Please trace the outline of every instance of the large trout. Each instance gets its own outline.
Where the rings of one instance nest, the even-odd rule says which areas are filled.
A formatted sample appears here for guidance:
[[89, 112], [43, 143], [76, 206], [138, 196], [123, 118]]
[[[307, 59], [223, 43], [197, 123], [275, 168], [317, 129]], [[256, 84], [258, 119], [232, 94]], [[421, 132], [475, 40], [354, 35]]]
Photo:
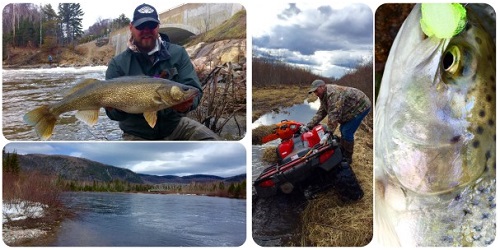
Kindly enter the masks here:
[[48, 140], [51, 136], [56, 122], [60, 114], [71, 111], [77, 110], [76, 117], [80, 120], [92, 126], [97, 122], [100, 107], [110, 107], [134, 114], [143, 114], [146, 120], [151, 127], [155, 126], [157, 118], [157, 111], [168, 108], [192, 99], [199, 94], [199, 90], [195, 88], [165, 79], [159, 78], [153, 78], [145, 76], [126, 76], [104, 81], [100, 81], [95, 79], [88, 79], [84, 80], [71, 89], [67, 95], [59, 102], [48, 105], [41, 106], [31, 111], [24, 115], [24, 120], [27, 124], [35, 127], [35, 130], [42, 140]]
[[478, 10], [492, 9], [488, 6], [471, 4], [465, 6], [466, 18], [463, 30], [449, 38], [441, 38], [425, 35], [420, 24], [422, 15], [421, 5], [417, 4], [403, 24], [392, 46], [383, 77], [376, 105], [375, 122], [375, 230], [378, 241], [381, 245], [424, 246], [487, 246], [494, 241], [496, 233], [496, 156], [495, 152], [496, 126], [496, 60], [494, 36], [485, 25], [496, 23], [486, 21], [494, 16], [490, 14], [476, 15]]

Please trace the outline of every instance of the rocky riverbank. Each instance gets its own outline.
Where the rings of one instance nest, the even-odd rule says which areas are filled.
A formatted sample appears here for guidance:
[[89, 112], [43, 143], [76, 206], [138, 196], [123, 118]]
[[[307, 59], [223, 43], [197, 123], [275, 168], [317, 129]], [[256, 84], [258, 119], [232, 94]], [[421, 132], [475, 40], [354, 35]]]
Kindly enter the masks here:
[[75, 215], [64, 207], [52, 208], [39, 204], [27, 202], [3, 202], [2, 230], [3, 242], [9, 246], [42, 246], [46, 244], [44, 242], [55, 236], [61, 221], [66, 218], [70, 218]]
[[[26, 48], [12, 47], [8, 48], [2, 64], [3, 69], [14, 68], [38, 68], [61, 67], [75, 67], [90, 66], [107, 65], [116, 53], [114, 47], [111, 43], [101, 46], [97, 46], [95, 42], [90, 42], [73, 47], [62, 47], [56, 50], [52, 53], [46, 52], [36, 48]], [[246, 39], [231, 39], [208, 43], [203, 42], [193, 46], [186, 48], [198, 72], [202, 74], [207, 74], [216, 67], [228, 62], [242, 64], [246, 64]], [[51, 65], [47, 59], [50, 54], [54, 58]]]

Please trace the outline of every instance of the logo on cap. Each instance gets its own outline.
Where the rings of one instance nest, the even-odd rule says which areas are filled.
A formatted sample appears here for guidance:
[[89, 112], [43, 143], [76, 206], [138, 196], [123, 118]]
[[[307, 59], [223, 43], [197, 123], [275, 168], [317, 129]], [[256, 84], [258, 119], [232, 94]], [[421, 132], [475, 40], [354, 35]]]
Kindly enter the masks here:
[[142, 14], [149, 14], [155, 12], [155, 10], [149, 6], [143, 6], [143, 7], [137, 10], [137, 12], [141, 13]]

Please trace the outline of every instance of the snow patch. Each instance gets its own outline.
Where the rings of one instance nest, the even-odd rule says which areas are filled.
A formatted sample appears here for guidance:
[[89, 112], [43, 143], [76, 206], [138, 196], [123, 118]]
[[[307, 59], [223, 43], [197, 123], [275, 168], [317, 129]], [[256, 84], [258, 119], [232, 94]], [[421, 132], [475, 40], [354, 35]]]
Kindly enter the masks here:
[[2, 211], [3, 219], [3, 223], [11, 221], [23, 220], [29, 218], [39, 218], [44, 216], [44, 209], [48, 207], [47, 205], [36, 202], [17, 200], [12, 201], [4, 202]]

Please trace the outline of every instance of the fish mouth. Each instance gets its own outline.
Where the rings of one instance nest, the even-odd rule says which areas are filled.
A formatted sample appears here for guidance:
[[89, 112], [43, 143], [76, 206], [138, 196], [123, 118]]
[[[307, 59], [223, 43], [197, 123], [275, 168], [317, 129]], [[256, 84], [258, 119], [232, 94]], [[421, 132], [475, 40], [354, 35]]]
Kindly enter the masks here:
[[198, 96], [201, 93], [196, 89], [191, 88], [186, 90], [187, 94], [187, 96], [186, 100], [189, 100], [194, 98]]

